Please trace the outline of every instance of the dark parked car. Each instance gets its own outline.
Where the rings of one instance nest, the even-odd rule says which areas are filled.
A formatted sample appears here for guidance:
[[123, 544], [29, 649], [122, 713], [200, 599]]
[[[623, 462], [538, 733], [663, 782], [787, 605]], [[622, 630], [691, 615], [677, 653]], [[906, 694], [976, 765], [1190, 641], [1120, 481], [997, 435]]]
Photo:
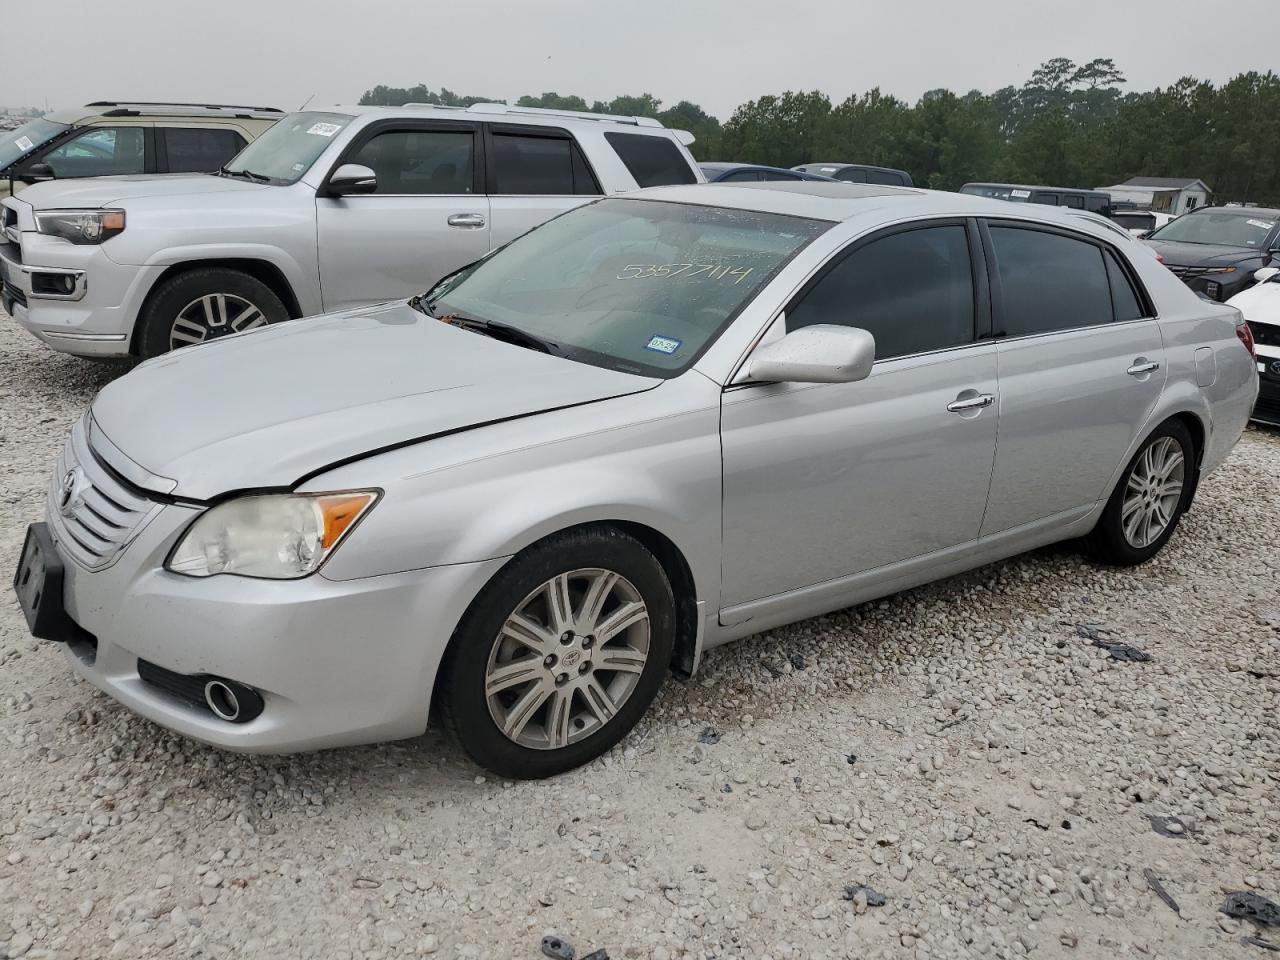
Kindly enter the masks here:
[[1105, 192], [1066, 187], [1004, 183], [975, 183], [963, 184], [959, 193], [1009, 201], [1032, 203], [1086, 210], [1109, 217], [1113, 214], [1112, 198]]
[[726, 162], [707, 162], [699, 165], [708, 182], [717, 183], [740, 182], [821, 180], [830, 180], [828, 177], [813, 175], [777, 167]]
[[847, 182], [864, 183], [910, 187], [914, 185], [911, 175], [905, 171], [892, 168], [860, 164], [852, 164], [837, 162], [817, 162], [794, 166], [792, 170]]
[[1280, 253], [1280, 209], [1249, 207], [1204, 207], [1187, 213], [1153, 233], [1144, 241], [1163, 257], [1165, 265], [1192, 289], [1216, 300], [1224, 301], [1254, 285], [1254, 271], [1274, 263]]

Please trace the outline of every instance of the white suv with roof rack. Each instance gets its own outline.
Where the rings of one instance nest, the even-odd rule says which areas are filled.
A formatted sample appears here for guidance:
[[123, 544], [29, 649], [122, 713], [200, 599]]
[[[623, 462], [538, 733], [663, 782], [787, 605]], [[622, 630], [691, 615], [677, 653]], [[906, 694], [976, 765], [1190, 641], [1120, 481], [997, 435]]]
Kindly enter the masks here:
[[213, 175], [119, 178], [39, 184], [3, 201], [0, 252], [4, 307], [20, 324], [53, 348], [80, 355], [144, 357], [270, 323], [409, 296], [560, 213], [602, 196], [651, 186], [696, 183], [705, 180], [687, 148], [693, 137], [644, 118], [480, 104], [464, 109], [411, 105], [400, 107], [341, 107], [289, 114]]
[[217, 170], [285, 114], [279, 108], [214, 104], [96, 101], [85, 106], [50, 113], [0, 134], [0, 198], [16, 193], [30, 185], [45, 180], [104, 176], [204, 172]]

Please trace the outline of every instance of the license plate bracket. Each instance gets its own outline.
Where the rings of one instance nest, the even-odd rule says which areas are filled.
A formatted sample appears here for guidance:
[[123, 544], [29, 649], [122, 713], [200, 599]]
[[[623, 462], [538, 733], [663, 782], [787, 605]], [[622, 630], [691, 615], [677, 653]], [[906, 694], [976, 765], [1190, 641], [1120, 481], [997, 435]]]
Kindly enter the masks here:
[[13, 587], [31, 633], [36, 638], [64, 643], [80, 631], [66, 612], [64, 604], [64, 567], [46, 523], [41, 522], [29, 525], [13, 581]]

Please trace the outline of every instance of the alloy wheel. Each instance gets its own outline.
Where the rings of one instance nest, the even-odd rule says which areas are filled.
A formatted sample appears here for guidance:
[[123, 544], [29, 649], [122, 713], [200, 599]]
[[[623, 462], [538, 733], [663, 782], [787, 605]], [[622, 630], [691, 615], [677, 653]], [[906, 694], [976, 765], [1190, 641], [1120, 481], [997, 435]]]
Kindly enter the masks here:
[[1138, 458], [1128, 479], [1120, 516], [1123, 533], [1128, 544], [1136, 549], [1146, 548], [1162, 535], [1176, 516], [1185, 483], [1186, 460], [1181, 446], [1174, 437], [1163, 436], [1151, 443]]
[[174, 321], [170, 333], [170, 350], [266, 325], [268, 321], [262, 310], [247, 299], [233, 294], [217, 293], [202, 296], [194, 300], [181, 310]]
[[650, 648], [649, 610], [636, 587], [618, 572], [590, 567], [560, 574], [544, 582], [520, 602], [504, 623], [491, 649], [485, 674], [485, 694], [491, 718], [506, 737], [521, 746], [543, 750], [559, 749], [592, 736], [612, 719], [636, 689], [647, 662]]

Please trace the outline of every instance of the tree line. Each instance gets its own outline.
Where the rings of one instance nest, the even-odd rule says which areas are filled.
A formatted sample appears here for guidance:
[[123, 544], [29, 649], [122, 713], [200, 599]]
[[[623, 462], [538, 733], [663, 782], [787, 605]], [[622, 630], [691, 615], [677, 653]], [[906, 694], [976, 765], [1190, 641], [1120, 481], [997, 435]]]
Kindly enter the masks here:
[[[689, 100], [667, 107], [650, 94], [619, 96], [608, 102], [552, 92], [518, 98], [516, 105], [657, 117], [664, 125], [689, 130], [697, 139], [691, 150], [699, 160], [730, 160], [786, 167], [819, 160], [875, 164], [907, 170], [918, 185], [951, 191], [970, 181], [1016, 182], [1092, 188], [1142, 176], [1201, 178], [1213, 189], [1215, 203], [1238, 201], [1280, 206], [1280, 75], [1247, 71], [1220, 85], [1188, 77], [1148, 92], [1125, 91], [1126, 77], [1111, 59], [1099, 58], [1082, 65], [1057, 57], [1039, 66], [1025, 83], [989, 93], [931, 89], [912, 104], [876, 88], [836, 103], [819, 91], [790, 91], [745, 102], [723, 123]], [[421, 84], [411, 88], [373, 87], [359, 101], [370, 104], [430, 103], [463, 107], [492, 98], [433, 91]]]

